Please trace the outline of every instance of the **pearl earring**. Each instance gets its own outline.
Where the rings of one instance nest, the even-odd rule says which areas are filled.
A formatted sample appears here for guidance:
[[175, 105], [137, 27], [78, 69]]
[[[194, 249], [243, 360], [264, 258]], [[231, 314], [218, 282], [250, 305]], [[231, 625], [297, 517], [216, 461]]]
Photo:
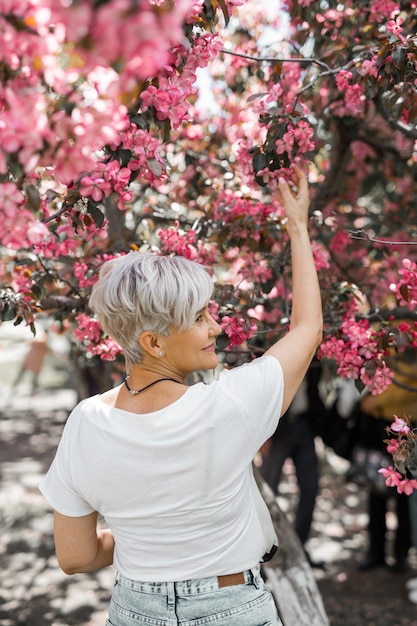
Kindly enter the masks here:
[[163, 357], [164, 355], [164, 351], [161, 350], [158, 354], [159, 357]]

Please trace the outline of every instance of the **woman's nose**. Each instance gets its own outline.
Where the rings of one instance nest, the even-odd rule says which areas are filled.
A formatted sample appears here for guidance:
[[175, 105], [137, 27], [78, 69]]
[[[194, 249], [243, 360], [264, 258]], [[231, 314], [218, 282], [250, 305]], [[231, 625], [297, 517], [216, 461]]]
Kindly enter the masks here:
[[210, 334], [216, 336], [222, 333], [222, 329], [220, 325], [213, 319], [215, 318], [211, 318], [210, 330]]

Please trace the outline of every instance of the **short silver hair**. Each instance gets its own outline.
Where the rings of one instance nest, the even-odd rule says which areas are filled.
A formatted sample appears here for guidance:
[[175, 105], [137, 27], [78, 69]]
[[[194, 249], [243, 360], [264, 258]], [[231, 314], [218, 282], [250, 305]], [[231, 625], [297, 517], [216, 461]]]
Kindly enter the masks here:
[[200, 264], [180, 256], [162, 256], [150, 253], [131, 252], [125, 255], [114, 258], [104, 263], [100, 270], [98, 281], [93, 287], [89, 301], [89, 305], [105, 332], [119, 343], [124, 353], [127, 367], [142, 360], [142, 353], [139, 338], [143, 331], [150, 330], [168, 336], [173, 326], [181, 331], [190, 327], [194, 323], [196, 314], [207, 306], [213, 291], [213, 280], [207, 268]]

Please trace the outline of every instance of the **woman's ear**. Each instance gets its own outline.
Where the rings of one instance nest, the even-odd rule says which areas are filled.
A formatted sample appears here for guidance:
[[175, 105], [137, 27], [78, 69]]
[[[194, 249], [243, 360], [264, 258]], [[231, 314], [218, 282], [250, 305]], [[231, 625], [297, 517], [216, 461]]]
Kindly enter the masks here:
[[146, 353], [154, 358], [161, 358], [165, 355], [165, 351], [161, 340], [161, 336], [156, 333], [152, 331], [143, 331], [139, 338], [139, 343], [142, 349], [144, 354]]

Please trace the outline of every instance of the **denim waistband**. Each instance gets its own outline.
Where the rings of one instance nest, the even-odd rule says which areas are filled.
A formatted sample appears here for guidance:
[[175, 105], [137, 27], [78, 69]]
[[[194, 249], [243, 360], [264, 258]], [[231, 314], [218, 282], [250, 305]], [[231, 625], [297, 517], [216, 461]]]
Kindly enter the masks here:
[[[177, 594], [182, 595], [192, 595], [202, 593], [208, 593], [220, 589], [219, 584], [218, 577], [214, 576], [203, 578], [185, 580], [173, 582], [151, 582], [139, 581], [128, 578], [118, 573], [116, 579], [119, 584], [132, 590], [144, 593], [168, 595], [173, 585]], [[245, 584], [249, 584], [256, 583], [260, 576], [260, 568], [259, 565], [243, 572], [244, 576]]]

